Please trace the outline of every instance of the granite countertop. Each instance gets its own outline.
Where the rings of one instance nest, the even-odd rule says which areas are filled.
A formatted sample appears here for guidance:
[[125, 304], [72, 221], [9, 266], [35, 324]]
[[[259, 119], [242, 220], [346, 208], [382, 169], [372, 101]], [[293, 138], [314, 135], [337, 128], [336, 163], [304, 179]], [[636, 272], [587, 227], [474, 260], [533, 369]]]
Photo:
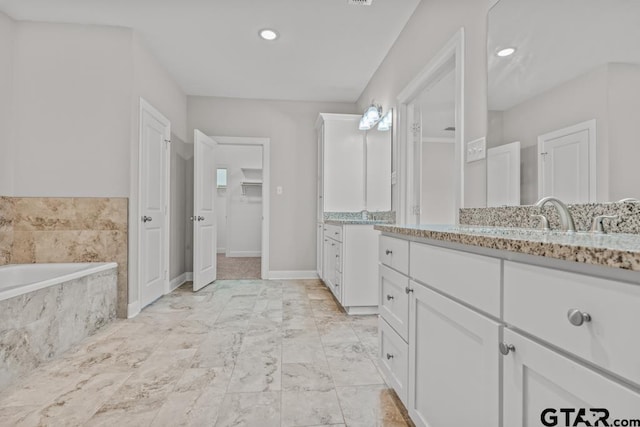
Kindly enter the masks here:
[[549, 231], [500, 227], [453, 225], [420, 225], [416, 226], [376, 225], [375, 229], [385, 233], [397, 234], [410, 237], [430, 239], [493, 249], [509, 251], [564, 260], [611, 267], [635, 271], [640, 271], [640, 235], [616, 233], [608, 234], [593, 234], [586, 232], [569, 233], [558, 231]]
[[390, 220], [375, 220], [377, 219], [368, 220], [348, 218], [342, 219], [325, 219], [324, 223], [328, 224], [339, 225], [376, 225], [393, 224], [394, 221]]

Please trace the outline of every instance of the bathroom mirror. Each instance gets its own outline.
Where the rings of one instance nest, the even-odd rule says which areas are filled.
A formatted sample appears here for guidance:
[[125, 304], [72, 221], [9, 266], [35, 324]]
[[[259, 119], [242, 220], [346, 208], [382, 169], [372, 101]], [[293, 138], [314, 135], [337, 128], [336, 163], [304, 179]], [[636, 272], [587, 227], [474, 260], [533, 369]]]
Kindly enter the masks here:
[[[487, 205], [532, 204], [542, 196], [554, 195], [570, 203], [602, 202], [613, 201], [626, 197], [640, 197], [640, 169], [637, 165], [640, 152], [640, 0], [499, 0], [489, 11], [487, 49], [488, 79], [487, 177]], [[509, 198], [501, 196], [519, 185], [519, 196]], [[516, 49], [509, 56], [507, 48]]]
[[393, 110], [389, 110], [385, 116], [388, 120], [382, 121], [366, 133], [364, 148], [365, 182], [365, 202], [366, 210], [373, 212], [378, 211], [391, 211], [391, 176], [392, 156]]

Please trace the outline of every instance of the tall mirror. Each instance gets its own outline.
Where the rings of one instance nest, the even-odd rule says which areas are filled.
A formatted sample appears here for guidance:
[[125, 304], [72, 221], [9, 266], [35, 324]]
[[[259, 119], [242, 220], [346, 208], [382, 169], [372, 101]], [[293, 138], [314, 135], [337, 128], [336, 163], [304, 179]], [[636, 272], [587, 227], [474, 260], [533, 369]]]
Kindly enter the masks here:
[[487, 206], [531, 204], [543, 196], [556, 196], [568, 203], [581, 203], [614, 201], [627, 197], [640, 198], [640, 30], [640, 0], [499, 0], [490, 10], [488, 20], [488, 99], [487, 166]]

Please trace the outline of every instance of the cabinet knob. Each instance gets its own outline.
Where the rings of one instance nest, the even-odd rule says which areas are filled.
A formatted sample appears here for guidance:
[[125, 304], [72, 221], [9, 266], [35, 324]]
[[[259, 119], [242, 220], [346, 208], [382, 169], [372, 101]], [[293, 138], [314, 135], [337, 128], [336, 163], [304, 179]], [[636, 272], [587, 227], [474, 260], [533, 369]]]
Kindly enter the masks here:
[[503, 355], [507, 355], [511, 352], [515, 352], [515, 346], [511, 344], [506, 344], [508, 343], [501, 342], [499, 345], [499, 349], [501, 354]]
[[407, 286], [406, 288], [405, 286], [405, 292], [406, 294], [413, 293], [414, 291], [414, 290]]
[[339, 232], [334, 232], [334, 235], [339, 235]]
[[385, 252], [386, 255], [390, 255], [394, 252], [391, 250], [387, 249]]
[[393, 359], [394, 357], [394, 355], [389, 353], [387, 353], [386, 356], [387, 360]]
[[387, 295], [386, 298], [388, 301], [395, 299], [393, 298], [395, 297], [391, 295]]
[[585, 322], [589, 322], [592, 320], [591, 315], [585, 312], [582, 312], [578, 309], [571, 309], [567, 311], [567, 316], [570, 323], [575, 326], [581, 326]]

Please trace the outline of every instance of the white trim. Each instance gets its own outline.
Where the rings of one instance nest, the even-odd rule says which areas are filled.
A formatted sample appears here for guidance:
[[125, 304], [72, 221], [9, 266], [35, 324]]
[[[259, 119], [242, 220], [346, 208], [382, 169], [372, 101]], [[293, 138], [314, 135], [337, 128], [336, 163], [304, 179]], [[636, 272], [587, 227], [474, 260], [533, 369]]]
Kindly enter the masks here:
[[217, 248], [217, 254], [226, 254], [226, 248]]
[[[142, 120], [143, 112], [147, 112], [163, 123], [166, 127], [165, 140], [171, 140], [171, 123], [160, 111], [155, 108], [148, 102], [144, 98], [140, 97], [139, 102], [138, 162], [137, 179], [138, 177], [137, 202], [135, 205], [136, 211], [133, 218], [137, 226], [136, 241], [137, 253], [137, 263], [142, 260], [141, 251], [142, 229], [139, 225], [142, 209], [142, 170], [142, 151], [143, 147], [142, 140]], [[165, 232], [164, 265], [165, 270], [164, 287], [164, 295], [168, 294], [170, 291], [169, 269], [170, 265], [170, 193], [171, 179], [170, 175], [171, 165], [171, 159], [170, 148], [167, 143], [164, 153], [165, 159], [165, 222], [164, 226]], [[137, 265], [137, 296], [138, 312], [143, 308], [141, 299], [142, 289], [142, 269]]]
[[425, 88], [435, 83], [444, 68], [454, 61], [455, 79], [456, 83], [455, 104], [455, 160], [456, 194], [454, 199], [456, 220], [458, 223], [459, 209], [464, 206], [464, 152], [463, 148], [464, 140], [464, 78], [465, 60], [464, 56], [465, 36], [464, 28], [460, 28], [455, 34], [432, 59], [400, 93], [397, 98], [399, 108], [398, 145], [398, 168], [401, 172], [398, 176], [398, 183], [399, 203], [397, 208], [399, 224], [409, 224], [412, 214], [408, 206], [409, 202], [413, 205], [412, 183], [413, 169], [410, 160], [411, 156], [410, 135], [409, 128], [411, 124], [408, 107], [422, 92]]
[[132, 318], [136, 316], [140, 313], [141, 309], [140, 308], [140, 301], [136, 301], [129, 304], [128, 303], [127, 318]]
[[261, 257], [261, 252], [259, 251], [229, 251], [229, 255], [226, 256], [230, 257]]
[[450, 144], [455, 143], [455, 138], [447, 137], [423, 137], [422, 140], [423, 143], [439, 143]]
[[269, 268], [270, 258], [270, 167], [270, 138], [258, 137], [240, 137], [218, 136], [212, 136], [219, 144], [226, 145], [255, 145], [262, 146], [262, 163], [263, 173], [262, 196], [262, 237], [261, 260], [261, 275], [262, 279], [268, 279], [270, 276]]
[[170, 289], [171, 293], [173, 291], [185, 283], [189, 281], [187, 278], [187, 273], [185, 272], [170, 281]]
[[193, 281], [193, 272], [186, 272], [185, 275], [186, 281]]
[[597, 152], [596, 148], [597, 142], [597, 123], [596, 118], [573, 125], [537, 136], [538, 138], [537, 152], [538, 156], [537, 162], [538, 182], [538, 198], [542, 198], [543, 194], [542, 190], [543, 186], [543, 166], [540, 160], [542, 155], [544, 143], [550, 140], [587, 130], [588, 132], [589, 156], [589, 203], [594, 203], [597, 199], [597, 182], [596, 178], [597, 166]]
[[315, 270], [302, 270], [300, 271], [269, 271], [268, 276], [269, 280], [276, 280], [299, 279], [318, 279], [319, 277]]

